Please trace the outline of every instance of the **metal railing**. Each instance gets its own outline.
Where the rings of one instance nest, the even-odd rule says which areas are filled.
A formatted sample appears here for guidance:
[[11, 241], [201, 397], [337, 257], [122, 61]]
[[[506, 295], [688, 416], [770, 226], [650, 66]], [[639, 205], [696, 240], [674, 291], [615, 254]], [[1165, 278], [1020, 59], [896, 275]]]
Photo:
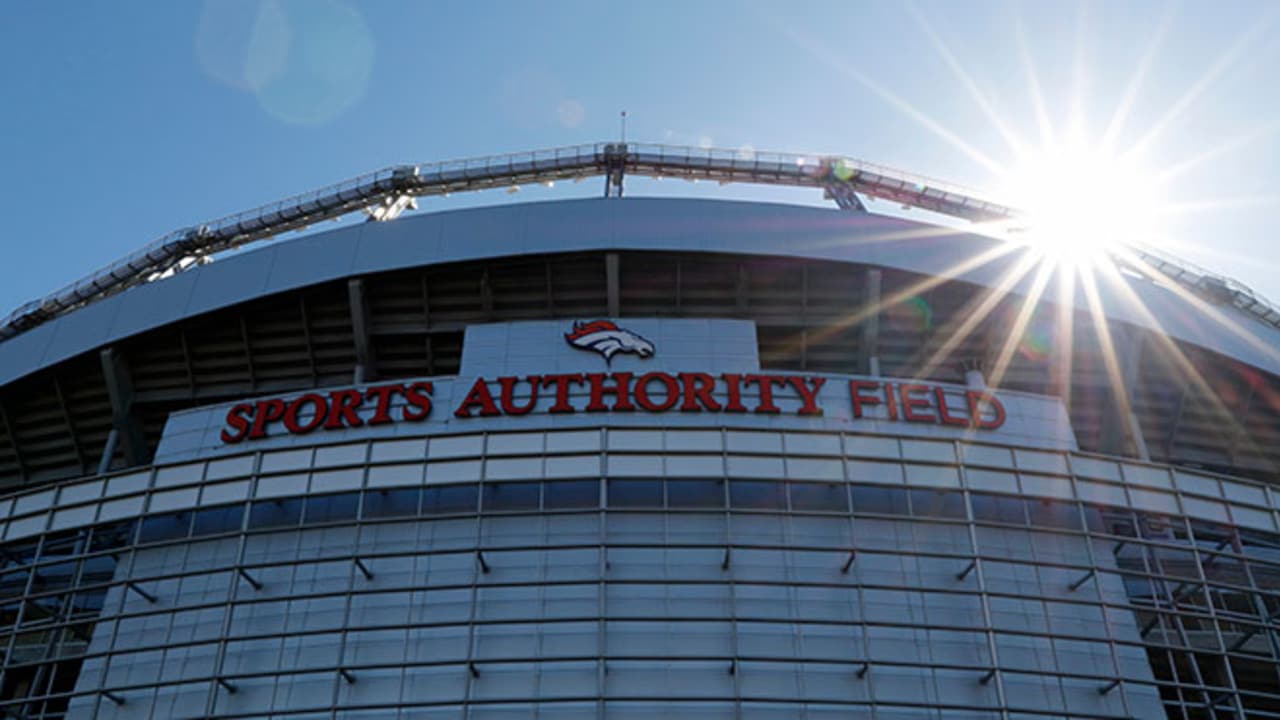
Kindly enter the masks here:
[[[93, 302], [210, 260], [215, 255], [256, 241], [408, 197], [429, 196], [602, 176], [607, 177], [606, 194], [621, 194], [623, 175], [822, 188], [843, 207], [860, 208], [856, 195], [864, 195], [975, 222], [1002, 223], [1018, 219], [1016, 209], [981, 198], [972, 191], [929, 178], [843, 156], [716, 149], [637, 143], [597, 143], [534, 151], [385, 168], [329, 186], [167, 234], [131, 254], [44, 297], [19, 306], [0, 322], [0, 342]], [[1280, 328], [1280, 310], [1242, 284], [1206, 272], [1190, 264], [1146, 249], [1132, 248], [1138, 256], [1165, 275], [1216, 302], [1229, 303], [1270, 326]], [[396, 212], [376, 214], [377, 219], [394, 219]]]

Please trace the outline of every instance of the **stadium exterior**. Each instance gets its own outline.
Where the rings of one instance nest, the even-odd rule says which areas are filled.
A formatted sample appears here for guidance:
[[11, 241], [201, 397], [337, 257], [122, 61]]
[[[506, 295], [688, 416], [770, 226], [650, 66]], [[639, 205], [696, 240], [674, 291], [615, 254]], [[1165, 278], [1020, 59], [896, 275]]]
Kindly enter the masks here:
[[842, 210], [722, 201], [608, 197], [418, 214], [305, 235], [58, 306], [45, 317], [14, 316], [0, 341], [1, 713], [20, 718], [933, 718], [1280, 718], [1280, 327], [1211, 275], [1187, 279], [1146, 261], [1099, 271], [1099, 279], [1040, 274], [1032, 252], [988, 237], [869, 213], [836, 186]]

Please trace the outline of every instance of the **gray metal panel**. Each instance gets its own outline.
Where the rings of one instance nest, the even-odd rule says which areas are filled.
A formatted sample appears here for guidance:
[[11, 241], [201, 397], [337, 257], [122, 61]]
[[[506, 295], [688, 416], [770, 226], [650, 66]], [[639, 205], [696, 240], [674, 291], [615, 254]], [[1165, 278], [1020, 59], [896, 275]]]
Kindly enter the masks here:
[[352, 267], [352, 273], [361, 274], [378, 271], [404, 263], [409, 266], [432, 264], [440, 255], [441, 239], [444, 223], [441, 214], [415, 216], [413, 224], [397, 222], [366, 223], [362, 229]]
[[521, 249], [526, 252], [540, 251], [549, 247], [557, 247], [559, 251], [573, 251], [597, 248], [607, 248], [617, 243], [616, 210], [621, 207], [615, 202], [587, 202], [571, 215], [558, 212], [554, 203], [525, 204]]
[[56, 333], [59, 320], [36, 327], [1, 344], [0, 346], [0, 383], [33, 372], [46, 364], [46, 352]]
[[[194, 314], [344, 276], [442, 262], [590, 248], [671, 251], [699, 250], [770, 254], [880, 265], [925, 275], [942, 275], [988, 286], [995, 285], [1023, 254], [1017, 250], [981, 267], [958, 273], [955, 269], [966, 260], [1002, 244], [999, 240], [899, 219], [827, 209], [757, 203], [681, 199], [631, 198], [579, 200], [471, 209], [404, 218], [391, 223], [355, 225], [278, 244], [187, 271], [180, 276], [127, 291], [90, 306], [107, 318], [121, 309], [110, 332], [89, 339], [70, 332], [56, 353], [43, 351], [39, 366], [30, 362], [46, 325], [0, 344], [0, 383], [6, 383], [66, 357]], [[1173, 292], [1143, 280], [1127, 279], [1127, 286], [1145, 302], [1147, 312], [1134, 307], [1124, 293], [1099, 283], [1099, 294], [1110, 318], [1168, 333], [1280, 375], [1280, 332], [1244, 318], [1222, 318], [1223, 326]], [[194, 278], [199, 279], [190, 304], [175, 302], [178, 288]], [[1011, 290], [1024, 293], [1033, 280], [1029, 274]], [[1076, 307], [1088, 309], [1084, 292], [1075, 293]], [[258, 281], [268, 264], [271, 273], [264, 287]], [[59, 328], [65, 319], [49, 324]]]
[[[357, 225], [328, 233], [303, 237], [293, 241], [273, 245], [274, 256], [266, 282], [266, 293], [270, 294], [349, 276], [364, 225]], [[251, 258], [257, 253], [249, 253], [244, 258]]]
[[[439, 263], [476, 258], [520, 254], [526, 250], [522, 246], [527, 208], [523, 205], [510, 205], [490, 208], [491, 212], [475, 213], [469, 212], [447, 213], [442, 216], [442, 229]], [[579, 212], [576, 208], [572, 214], [576, 216]]]
[[267, 279], [272, 269], [275, 253], [273, 248], [267, 248], [265, 252], [257, 252], [234, 258], [235, 262], [214, 262], [200, 269], [185, 310], [184, 316], [192, 316], [241, 302], [243, 298], [264, 295], [268, 290]]
[[42, 360], [43, 365], [69, 358], [108, 342], [111, 336], [110, 330], [120, 305], [98, 303], [86, 307], [74, 313], [60, 318], [55, 327], [55, 331], [46, 348]]
[[200, 275], [196, 272], [185, 272], [161, 282], [156, 282], [134, 288], [130, 291], [103, 301], [99, 304], [115, 303], [120, 309], [111, 328], [111, 337], [123, 338], [173, 321], [175, 314], [186, 310]]

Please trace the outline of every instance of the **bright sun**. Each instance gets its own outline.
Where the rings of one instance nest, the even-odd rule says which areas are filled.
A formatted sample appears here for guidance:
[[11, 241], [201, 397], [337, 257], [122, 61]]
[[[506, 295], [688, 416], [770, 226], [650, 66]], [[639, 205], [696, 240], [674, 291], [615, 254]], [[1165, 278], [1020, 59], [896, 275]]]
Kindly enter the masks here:
[[1156, 176], [1141, 169], [1131, 160], [1080, 144], [1054, 147], [1024, 154], [1005, 178], [1003, 197], [1024, 214], [1013, 239], [1025, 242], [1056, 262], [1078, 265], [1090, 264], [1126, 244], [1150, 244], [1159, 233], [1157, 222], [1162, 199]]

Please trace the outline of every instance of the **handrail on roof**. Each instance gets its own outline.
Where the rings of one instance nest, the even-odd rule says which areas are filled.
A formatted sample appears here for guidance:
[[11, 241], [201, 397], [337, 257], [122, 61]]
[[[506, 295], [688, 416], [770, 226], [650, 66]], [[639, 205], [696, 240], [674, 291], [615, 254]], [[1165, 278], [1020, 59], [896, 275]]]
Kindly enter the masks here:
[[[1017, 220], [1016, 209], [979, 197], [976, 193], [942, 181], [843, 156], [734, 150], [639, 143], [604, 142], [489, 156], [389, 167], [199, 225], [172, 231], [119, 260], [44, 297], [20, 305], [0, 322], [0, 341], [139, 284], [167, 277], [220, 253], [311, 224], [365, 210], [373, 220], [393, 219], [405, 205], [399, 199], [601, 176], [608, 178], [606, 193], [621, 193], [622, 174], [822, 188], [844, 208], [860, 209], [859, 194], [975, 222], [999, 223]], [[1215, 300], [1231, 304], [1272, 327], [1280, 328], [1280, 310], [1244, 285], [1147, 248], [1131, 248], [1141, 259], [1173, 280]], [[393, 212], [373, 212], [381, 204], [398, 208]]]

